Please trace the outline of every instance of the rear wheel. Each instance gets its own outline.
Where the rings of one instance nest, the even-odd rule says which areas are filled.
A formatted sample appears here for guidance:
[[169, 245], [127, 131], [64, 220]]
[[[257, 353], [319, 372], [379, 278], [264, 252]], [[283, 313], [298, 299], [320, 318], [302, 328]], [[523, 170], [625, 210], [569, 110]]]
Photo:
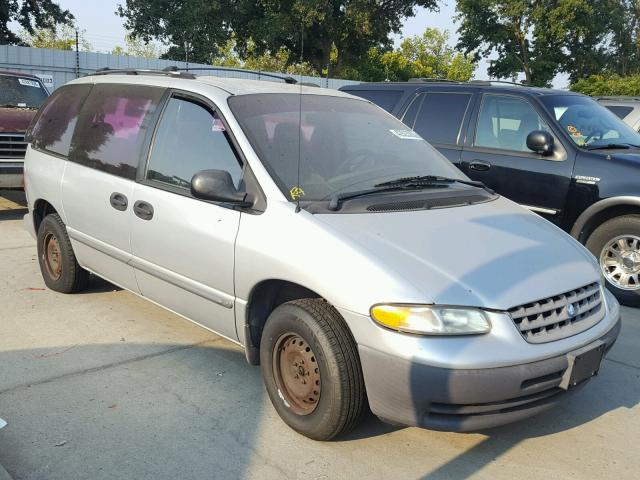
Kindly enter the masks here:
[[277, 307], [268, 318], [261, 338], [261, 368], [266, 388], [272, 403], [283, 420], [293, 429], [310, 438], [318, 440], [329, 440], [352, 429], [361, 417], [365, 404], [364, 383], [356, 345], [341, 315], [326, 301], [319, 299], [303, 299], [289, 302]]
[[611, 219], [596, 228], [587, 241], [586, 246], [598, 260], [603, 274], [607, 281], [607, 286], [622, 304], [630, 306], [640, 306], [640, 215], [627, 215]]
[[41, 272], [46, 285], [52, 290], [63, 293], [74, 293], [82, 290], [86, 287], [89, 277], [89, 272], [81, 268], [77, 262], [64, 223], [58, 214], [50, 214], [45, 217], [39, 226], [37, 238], [37, 246], [38, 256]]

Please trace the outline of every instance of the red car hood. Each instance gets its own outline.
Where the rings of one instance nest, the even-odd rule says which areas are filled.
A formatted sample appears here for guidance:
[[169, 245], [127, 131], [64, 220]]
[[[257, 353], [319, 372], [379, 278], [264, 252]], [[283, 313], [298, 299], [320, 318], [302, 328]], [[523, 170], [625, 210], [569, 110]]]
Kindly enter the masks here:
[[0, 107], [0, 132], [9, 132], [7, 133], [24, 132], [26, 130], [37, 111], [36, 109], [16, 108], [4, 108]]

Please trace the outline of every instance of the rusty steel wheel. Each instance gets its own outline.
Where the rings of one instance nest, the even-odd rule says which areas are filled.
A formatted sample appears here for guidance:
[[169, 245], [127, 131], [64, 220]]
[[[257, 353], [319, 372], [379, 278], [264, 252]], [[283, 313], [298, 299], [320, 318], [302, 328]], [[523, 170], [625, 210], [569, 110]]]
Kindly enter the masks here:
[[54, 234], [50, 232], [48, 232], [43, 240], [43, 261], [47, 272], [52, 280], [58, 280], [62, 274], [62, 264], [60, 246], [58, 240]]
[[316, 409], [321, 395], [321, 376], [314, 352], [303, 338], [293, 333], [285, 333], [276, 342], [273, 354], [273, 370], [278, 391], [286, 405], [295, 413], [299, 415], [309, 415]]

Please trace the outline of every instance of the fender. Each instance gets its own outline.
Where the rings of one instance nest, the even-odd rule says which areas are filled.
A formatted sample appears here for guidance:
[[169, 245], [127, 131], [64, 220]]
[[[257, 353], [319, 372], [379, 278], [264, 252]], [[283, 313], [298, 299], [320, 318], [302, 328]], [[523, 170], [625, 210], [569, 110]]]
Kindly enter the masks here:
[[615, 196], [617, 197], [612, 197], [601, 200], [593, 204], [582, 212], [574, 224], [570, 232], [571, 236], [578, 239], [588, 221], [596, 214], [610, 207], [622, 205], [628, 205], [640, 207], [640, 196]]

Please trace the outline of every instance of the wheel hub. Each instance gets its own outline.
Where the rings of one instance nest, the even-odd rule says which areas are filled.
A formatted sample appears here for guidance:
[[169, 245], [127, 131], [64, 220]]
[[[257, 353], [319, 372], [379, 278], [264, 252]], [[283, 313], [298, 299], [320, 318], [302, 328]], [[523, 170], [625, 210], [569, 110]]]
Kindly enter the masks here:
[[48, 233], [45, 237], [43, 243], [43, 259], [47, 272], [52, 279], [55, 280], [59, 279], [62, 273], [62, 264], [60, 248], [58, 240], [53, 233]]
[[321, 384], [319, 369], [315, 355], [305, 340], [297, 334], [289, 333], [280, 337], [276, 343], [273, 358], [273, 368], [279, 393], [289, 408], [299, 415], [308, 415], [314, 411], [320, 398]]
[[618, 288], [625, 290], [636, 290], [640, 289], [640, 237], [628, 235], [614, 238], [604, 246], [600, 256], [600, 264], [603, 272], [608, 281]]

